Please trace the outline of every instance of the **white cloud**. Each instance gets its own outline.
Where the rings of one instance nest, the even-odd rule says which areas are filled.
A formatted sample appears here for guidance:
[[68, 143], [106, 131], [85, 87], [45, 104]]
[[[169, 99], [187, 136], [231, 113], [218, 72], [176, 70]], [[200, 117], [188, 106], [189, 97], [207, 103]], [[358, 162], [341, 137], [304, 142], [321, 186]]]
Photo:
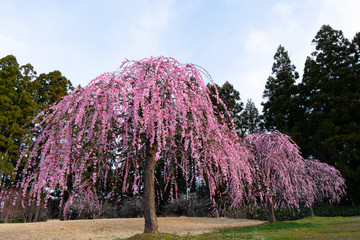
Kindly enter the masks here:
[[173, 1], [167, 1], [165, 2], [158, 2], [155, 4], [145, 4], [145, 7], [141, 7], [140, 11], [142, 12], [141, 16], [134, 21], [130, 28], [131, 49], [136, 50], [137, 54], [134, 55], [140, 55], [143, 57], [145, 55], [154, 54], [159, 51], [164, 35], [169, 26], [172, 17], [174, 13], [173, 8], [172, 10]]
[[356, 0], [322, 0], [321, 2], [319, 14], [317, 18], [318, 25], [329, 24], [333, 28], [337, 30], [343, 30], [345, 37], [349, 38], [351, 41], [355, 34], [355, 33], [360, 31], [360, 16], [359, 12], [360, 8], [360, 1]]
[[288, 3], [279, 3], [275, 5], [272, 10], [277, 13], [281, 16], [286, 18], [290, 16], [293, 13], [294, 5], [292, 5]]
[[4, 52], [16, 55], [20, 64], [31, 63], [38, 72], [52, 71], [57, 68], [75, 84], [87, 84], [91, 79], [104, 72], [115, 70], [125, 58], [132, 59], [161, 55], [174, 57], [184, 62], [192, 62], [205, 67], [214, 78], [216, 82], [228, 80], [240, 91], [243, 101], [251, 97], [259, 107], [266, 80], [271, 73], [273, 56], [280, 43], [289, 51], [291, 59], [301, 75], [306, 57], [314, 50], [311, 41], [322, 24], [330, 24], [333, 28], [344, 31], [345, 36], [351, 39], [359, 29], [360, 16], [357, 12], [360, 8], [360, 0], [328, 0], [264, 1], [235, 0], [217, 1], [191, 0], [180, 1], [176, 0], [155, 0], [117, 1], [113, 0], [100, 2], [93, 1], [83, 2], [52, 1], [34, 4], [25, 2], [20, 4], [15, 1], [9, 1], [1, 6], [4, 14], [0, 15], [0, 57], [4, 57]]
[[253, 54], [261, 54], [268, 53], [272, 51], [273, 43], [274, 42], [271, 30], [269, 31], [260, 30], [254, 29], [248, 33], [247, 38], [244, 43], [245, 50]]
[[0, 45], [1, 45], [3, 49], [17, 49], [18, 51], [25, 50], [27, 45], [24, 41], [19, 40], [16, 38], [2, 34], [0, 34]]
[[299, 15], [297, 11], [299, 7], [296, 2], [290, 3], [277, 3], [270, 9], [271, 21], [258, 25], [251, 26], [242, 42], [242, 46], [244, 50], [243, 55], [239, 57], [237, 66], [242, 66], [242, 70], [237, 70], [237, 79], [240, 76], [241, 81], [235, 83], [242, 95], [244, 101], [248, 98], [252, 98], [261, 111], [262, 94], [268, 77], [272, 71], [273, 57], [277, 48], [281, 44], [287, 50], [293, 63], [297, 68], [297, 70], [301, 75], [303, 66], [307, 55], [311, 54], [311, 40], [314, 35], [307, 33], [308, 24], [304, 20], [303, 16]]

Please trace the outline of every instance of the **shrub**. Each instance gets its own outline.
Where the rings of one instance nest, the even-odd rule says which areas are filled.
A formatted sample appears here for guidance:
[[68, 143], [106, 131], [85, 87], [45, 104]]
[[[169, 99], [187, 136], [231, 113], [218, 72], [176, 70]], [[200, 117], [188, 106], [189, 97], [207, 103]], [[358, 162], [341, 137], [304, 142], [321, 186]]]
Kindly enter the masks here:
[[203, 197], [198, 197], [195, 193], [191, 193], [187, 198], [185, 194], [179, 196], [179, 198], [172, 200], [174, 201], [169, 200], [168, 202], [163, 208], [161, 215], [166, 216], [192, 216], [190, 217], [199, 216], [208, 216], [212, 215], [212, 204], [209, 198]]

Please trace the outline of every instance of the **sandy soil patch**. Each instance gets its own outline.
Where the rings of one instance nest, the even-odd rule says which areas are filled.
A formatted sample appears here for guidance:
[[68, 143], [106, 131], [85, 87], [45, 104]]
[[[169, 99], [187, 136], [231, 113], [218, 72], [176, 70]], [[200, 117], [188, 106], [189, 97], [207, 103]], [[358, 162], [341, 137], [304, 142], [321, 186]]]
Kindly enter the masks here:
[[[50, 220], [46, 222], [28, 223], [0, 224], [0, 240], [12, 240], [23, 239], [21, 240], [34, 239], [43, 240], [48, 239], [57, 240], [70, 239], [107, 239], [126, 238], [143, 232], [144, 226], [144, 218], [126, 218], [121, 219], [116, 219], [77, 220], [68, 221]], [[160, 232], [173, 233], [181, 235], [194, 234], [198, 234], [223, 228], [243, 226], [254, 225], [262, 223], [261, 221], [241, 219], [217, 218], [202, 218], [180, 217], [168, 217], [164, 218], [158, 218]]]

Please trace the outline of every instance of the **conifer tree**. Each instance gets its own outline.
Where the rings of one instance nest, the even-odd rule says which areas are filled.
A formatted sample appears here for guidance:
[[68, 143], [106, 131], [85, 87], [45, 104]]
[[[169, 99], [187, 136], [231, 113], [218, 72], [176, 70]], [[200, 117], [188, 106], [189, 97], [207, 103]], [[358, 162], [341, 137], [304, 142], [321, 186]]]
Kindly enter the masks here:
[[248, 99], [244, 110], [241, 115], [242, 117], [241, 131], [245, 134], [260, 133], [262, 129], [261, 126], [261, 121], [260, 116], [258, 110], [255, 105], [255, 103], [250, 99]]
[[37, 105], [34, 100], [35, 92], [35, 88], [33, 82], [36, 73], [30, 64], [20, 66], [14, 56], [10, 55], [0, 59], [0, 191], [4, 184], [8, 184], [10, 179], [9, 178], [13, 170], [19, 155], [19, 149], [30, 142], [29, 136], [31, 125], [31, 121], [36, 112]]
[[272, 68], [272, 74], [267, 80], [263, 94], [263, 98], [266, 101], [262, 103], [263, 107], [263, 116], [265, 128], [269, 130], [273, 130], [275, 129], [289, 134], [291, 129], [294, 125], [296, 109], [296, 88], [295, 83], [299, 76], [295, 70], [295, 66], [291, 62], [288, 53], [283, 46], [280, 45], [277, 50], [274, 56], [275, 61]]
[[335, 167], [341, 171], [347, 182], [349, 190], [349, 199], [356, 202], [360, 201], [359, 177], [359, 173], [360, 151], [358, 147], [360, 144], [360, 105], [359, 101], [360, 85], [359, 76], [357, 72], [358, 54], [356, 50], [357, 38], [355, 37], [352, 43], [344, 37], [342, 31], [332, 29], [329, 25], [323, 25], [313, 40], [316, 50], [312, 53], [312, 57], [308, 57], [306, 61], [303, 78], [300, 88], [300, 96], [303, 102], [302, 106], [304, 107], [305, 119], [302, 123], [302, 136], [303, 142], [299, 143], [306, 157], [311, 157], [320, 159]]
[[37, 89], [37, 97], [38, 97], [37, 101], [40, 105], [40, 109], [43, 110], [47, 108], [52, 104], [60, 100], [62, 97], [67, 95], [70, 91], [74, 89], [70, 80], [63, 76], [60, 71], [56, 70], [47, 74], [43, 73], [39, 75], [36, 79]]
[[[217, 101], [215, 97], [211, 97], [212, 102], [216, 107], [219, 111], [224, 113], [228, 110], [232, 119], [227, 119], [227, 123], [233, 122], [235, 126], [235, 128], [239, 134], [241, 133], [242, 123], [242, 119], [241, 114], [243, 110], [243, 103], [241, 100], [240, 93], [233, 87], [234, 86], [227, 81], [221, 86], [216, 85], [217, 93], [220, 98], [220, 99], [225, 105], [225, 106], [221, 103]], [[214, 85], [209, 84], [208, 87], [210, 91], [213, 96], [216, 96], [216, 91], [214, 87]]]

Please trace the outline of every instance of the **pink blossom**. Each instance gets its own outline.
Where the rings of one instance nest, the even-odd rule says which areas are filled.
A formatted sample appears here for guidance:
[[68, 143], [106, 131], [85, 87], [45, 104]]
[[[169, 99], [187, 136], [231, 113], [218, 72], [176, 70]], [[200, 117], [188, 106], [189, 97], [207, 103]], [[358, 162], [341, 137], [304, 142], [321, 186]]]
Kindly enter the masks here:
[[[34, 130], [41, 132], [29, 149], [29, 160], [21, 174], [22, 180], [20, 184], [24, 193], [28, 193], [39, 200], [41, 191], [51, 191], [58, 188], [70, 191], [70, 199], [62, 204], [66, 208], [81, 195], [81, 200], [94, 205], [99, 204], [95, 183], [99, 181], [106, 185], [110, 170], [115, 176], [115, 182], [111, 183], [113, 193], [117, 185], [121, 185], [122, 192], [129, 191], [128, 179], [133, 179], [132, 188], [135, 193], [142, 184], [141, 168], [145, 158], [146, 148], [157, 144], [156, 160], [164, 162], [164, 178], [167, 187], [172, 189], [171, 196], [176, 196], [178, 187], [176, 183], [177, 171], [172, 171], [172, 166], [179, 168], [187, 181], [194, 181], [207, 182], [212, 198], [215, 194], [216, 186], [224, 183], [233, 200], [234, 208], [242, 203], [244, 195], [244, 184], [248, 185], [252, 183], [252, 171], [248, 161], [249, 153], [233, 128], [231, 130], [225, 122], [223, 114], [219, 115], [211, 103], [208, 89], [204, 83], [203, 76], [193, 64], [182, 64], [172, 58], [161, 57], [145, 58], [138, 61], [124, 61], [119, 70], [113, 73], [105, 73], [92, 80], [90, 84], [73, 92], [54, 105], [47, 111], [40, 114], [38, 118], [43, 117], [43, 121]], [[275, 162], [277, 160], [267, 156], [263, 150], [259, 154], [263, 161]], [[276, 187], [270, 184], [272, 177], [266, 176], [269, 182], [265, 185], [275, 194]], [[227, 109], [216, 93], [215, 99]], [[73, 182], [70, 190], [67, 185], [69, 178]], [[189, 172], [188, 166], [193, 163], [194, 171]], [[203, 73], [211, 79], [205, 69], [200, 69]], [[277, 149], [271, 150], [275, 156]], [[194, 173], [198, 174], [198, 178], [194, 178]]]
[[245, 137], [252, 152], [254, 157], [252, 162], [253, 170], [255, 192], [257, 192], [257, 196], [255, 200], [265, 204], [272, 203], [276, 207], [294, 207], [298, 208], [301, 201], [308, 206], [313, 203], [315, 190], [313, 186], [312, 180], [308, 175], [305, 168], [305, 161], [301, 155], [299, 148], [291, 139], [290, 137], [277, 131], [271, 132], [264, 132], [260, 134], [252, 134]]

